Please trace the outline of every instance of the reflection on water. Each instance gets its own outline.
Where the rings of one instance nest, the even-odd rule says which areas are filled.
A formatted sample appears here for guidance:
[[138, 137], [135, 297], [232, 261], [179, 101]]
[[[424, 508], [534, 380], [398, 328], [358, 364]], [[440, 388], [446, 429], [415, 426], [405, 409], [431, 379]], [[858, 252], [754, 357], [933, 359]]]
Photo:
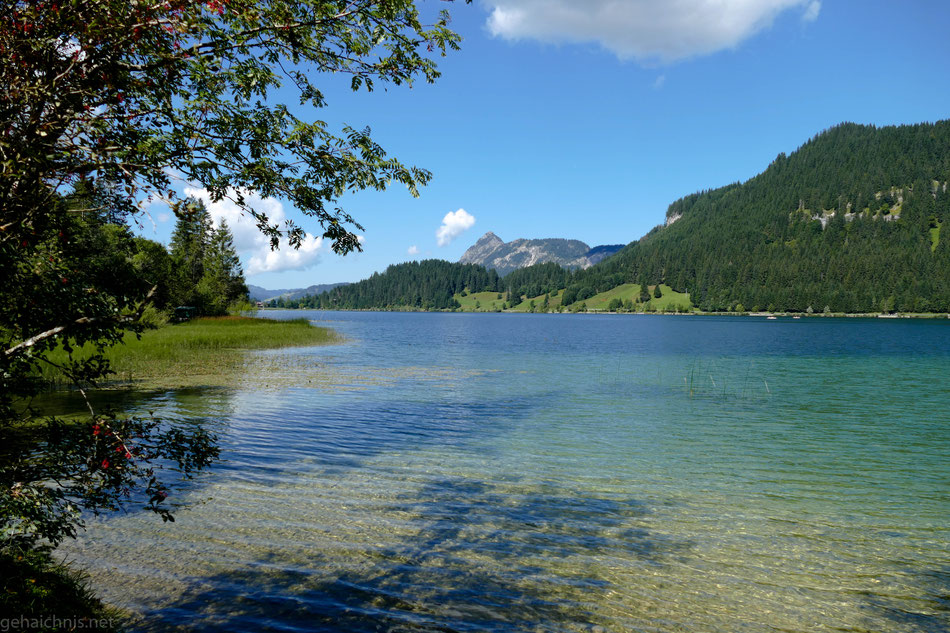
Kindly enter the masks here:
[[68, 558], [87, 568], [110, 601], [135, 613], [137, 630], [261, 631], [944, 631], [950, 629], [950, 393], [944, 385], [950, 364], [950, 329], [943, 324], [829, 320], [785, 322], [692, 318], [315, 313], [347, 336], [348, 345], [266, 353], [251, 367], [273, 366], [273, 373], [254, 374], [240, 389], [153, 394], [124, 404], [166, 415], [221, 420], [222, 462], [189, 488], [173, 526], [136, 513], [94, 521], [79, 541], [62, 548]]

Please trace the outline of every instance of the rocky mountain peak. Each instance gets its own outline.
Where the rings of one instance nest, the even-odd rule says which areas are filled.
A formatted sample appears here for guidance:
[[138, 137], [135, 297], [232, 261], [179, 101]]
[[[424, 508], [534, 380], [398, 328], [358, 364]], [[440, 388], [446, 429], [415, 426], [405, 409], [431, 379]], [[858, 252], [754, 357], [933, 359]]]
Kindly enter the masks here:
[[490, 230], [462, 255], [459, 262], [479, 264], [496, 270], [502, 276], [513, 270], [545, 262], [554, 262], [569, 268], [586, 268], [608, 255], [619, 250], [621, 246], [600, 246], [592, 249], [582, 241], [556, 238], [542, 239], [529, 239], [519, 238], [506, 243]]
[[491, 230], [482, 236], [474, 245], [465, 251], [458, 262], [462, 263], [480, 263], [488, 258], [490, 254], [506, 243], [496, 235]]
[[490, 231], [484, 234], [476, 243], [475, 246], [479, 246], [498, 245], [504, 244], [504, 241], [500, 239], [497, 235]]

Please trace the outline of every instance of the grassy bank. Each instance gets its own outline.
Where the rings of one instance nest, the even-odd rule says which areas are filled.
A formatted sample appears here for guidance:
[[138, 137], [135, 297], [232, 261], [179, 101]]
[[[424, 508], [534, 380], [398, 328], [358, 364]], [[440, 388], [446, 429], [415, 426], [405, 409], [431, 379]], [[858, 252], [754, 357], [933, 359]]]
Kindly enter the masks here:
[[122, 613], [117, 610], [107, 607], [96, 597], [84, 576], [61, 563], [57, 563], [47, 550], [21, 550], [10, 548], [0, 550], [0, 578], [4, 579], [0, 597], [0, 613], [5, 620], [6, 630], [27, 631], [72, 631], [85, 629], [106, 632], [121, 630]]
[[[329, 329], [311, 326], [306, 319], [281, 321], [232, 316], [196, 319], [180, 324], [168, 325], [143, 333], [140, 340], [130, 333], [123, 343], [107, 350], [106, 357], [115, 373], [108, 386], [133, 386], [151, 388], [169, 388], [191, 386], [226, 386], [245, 370], [248, 358], [247, 351], [253, 350], [320, 345], [338, 341], [339, 337]], [[50, 368], [43, 374], [52, 386], [66, 386], [66, 381], [55, 369]], [[52, 362], [63, 362], [66, 352], [57, 351], [50, 355]]]

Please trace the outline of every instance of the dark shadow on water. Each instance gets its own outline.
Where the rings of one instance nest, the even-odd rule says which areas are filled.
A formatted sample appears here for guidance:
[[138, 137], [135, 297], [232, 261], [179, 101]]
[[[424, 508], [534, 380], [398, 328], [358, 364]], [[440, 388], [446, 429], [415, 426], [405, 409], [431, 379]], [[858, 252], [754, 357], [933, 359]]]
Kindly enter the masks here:
[[915, 589], [913, 600], [902, 598], [899, 604], [889, 597], [875, 594], [866, 594], [865, 599], [869, 610], [873, 615], [873, 619], [878, 621], [882, 619], [893, 622], [902, 631], [912, 631], [920, 633], [947, 633], [950, 629], [950, 565], [940, 568], [923, 571], [915, 570], [906, 570], [907, 575], [911, 578], [910, 585]]
[[611, 588], [603, 575], [603, 558], [613, 558], [613, 563], [639, 566], [662, 565], [665, 559], [688, 551], [689, 544], [665, 540], [629, 525], [649, 511], [637, 500], [591, 497], [553, 486], [527, 488], [514, 483], [503, 488], [472, 480], [444, 479], [426, 486], [415, 498], [395, 502], [384, 514], [410, 515], [418, 531], [399, 546], [366, 551], [342, 561], [331, 560], [316, 550], [308, 561], [290, 561], [276, 551], [252, 563], [245, 563], [226, 573], [199, 580], [194, 589], [172, 605], [145, 614], [141, 630], [247, 631], [448, 632], [491, 631], [589, 631], [598, 624], [610, 630], [595, 606]]

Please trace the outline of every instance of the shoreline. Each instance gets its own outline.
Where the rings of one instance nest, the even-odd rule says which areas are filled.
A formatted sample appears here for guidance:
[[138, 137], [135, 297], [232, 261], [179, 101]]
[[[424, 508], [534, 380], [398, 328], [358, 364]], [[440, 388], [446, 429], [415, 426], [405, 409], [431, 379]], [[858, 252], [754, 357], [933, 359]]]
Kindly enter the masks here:
[[[238, 317], [201, 317], [178, 324], [166, 324], [143, 333], [141, 339], [129, 334], [123, 343], [108, 348], [105, 354], [115, 372], [107, 379], [101, 381], [90, 393], [106, 391], [150, 391], [202, 387], [232, 387], [242, 384], [254, 370], [268, 364], [267, 358], [251, 352], [337, 344], [343, 342], [343, 336], [331, 329], [314, 324], [305, 319], [281, 320], [244, 316]], [[55, 370], [44, 376], [51, 386], [47, 394], [72, 391], [72, 384], [64, 380]]]
[[527, 315], [531, 314], [568, 315], [663, 316], [692, 316], [774, 318], [792, 319], [815, 318], [860, 318], [938, 320], [950, 319], [950, 313], [893, 313], [887, 314], [878, 312], [866, 313], [819, 313], [779, 312], [708, 312], [696, 310], [688, 312], [666, 312], [662, 311], [648, 312], [620, 312], [603, 310], [530, 312], [514, 310], [493, 311], [481, 310], [434, 310], [412, 309], [351, 308], [343, 309], [315, 308], [271, 308], [258, 308], [258, 313], [270, 311], [354, 312], [381, 312], [400, 313], [404, 312], [454, 314], [518, 314]]

